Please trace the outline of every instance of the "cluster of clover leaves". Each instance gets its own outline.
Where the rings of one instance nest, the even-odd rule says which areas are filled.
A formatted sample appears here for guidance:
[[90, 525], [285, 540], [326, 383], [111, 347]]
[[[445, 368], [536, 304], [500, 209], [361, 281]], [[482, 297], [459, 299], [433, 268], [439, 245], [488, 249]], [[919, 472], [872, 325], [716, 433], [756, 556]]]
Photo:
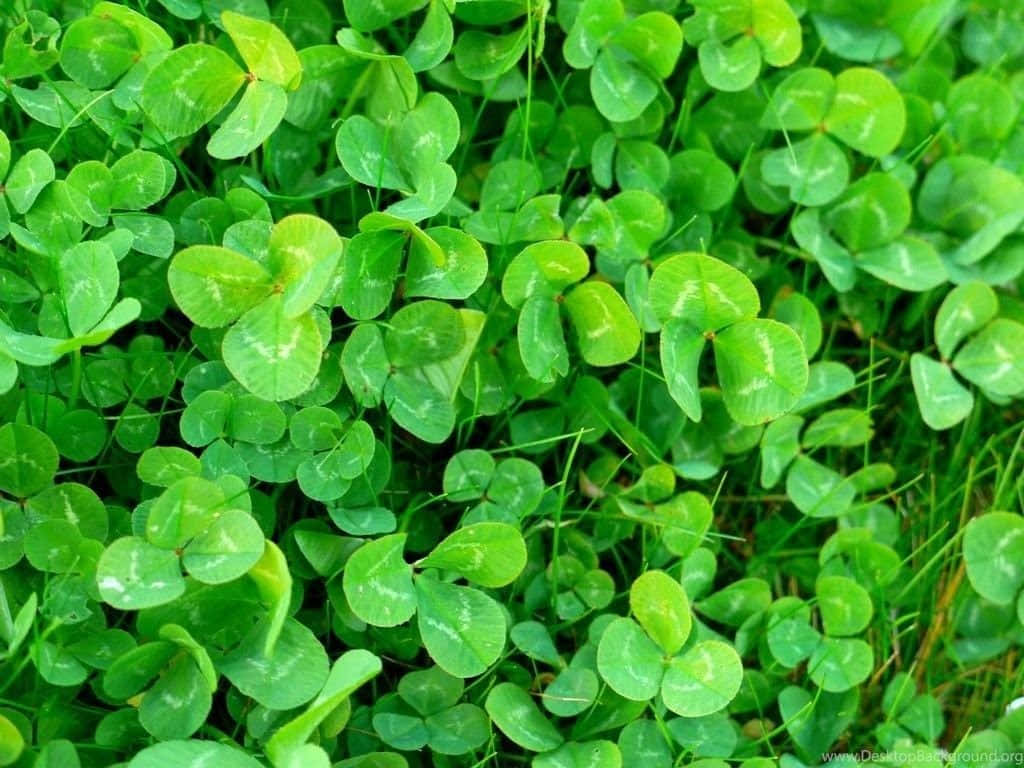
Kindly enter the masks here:
[[[1017, 754], [1024, 748], [1024, 707], [999, 715], [1022, 681], [1012, 662], [1024, 638], [1024, 536], [1018, 454], [990, 435], [1021, 431], [1024, 390], [1024, 6], [1014, 0], [451, 0], [7, 0], [0, 18], [0, 766], [171, 768], [620, 768], [814, 766], [835, 749], [871, 747], [891, 766], [919, 756]], [[950, 479], [918, 474], [951, 450]], [[991, 702], [970, 680], [1005, 681]]]

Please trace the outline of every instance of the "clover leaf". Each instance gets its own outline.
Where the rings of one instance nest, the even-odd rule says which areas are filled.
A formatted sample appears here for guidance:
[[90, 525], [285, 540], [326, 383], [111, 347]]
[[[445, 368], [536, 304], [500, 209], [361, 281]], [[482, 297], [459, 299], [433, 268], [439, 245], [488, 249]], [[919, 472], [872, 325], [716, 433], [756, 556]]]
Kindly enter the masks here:
[[946, 296], [935, 318], [935, 334], [942, 362], [937, 361], [921, 353], [915, 353], [911, 359], [912, 381], [922, 417], [927, 425], [936, 430], [948, 429], [966, 418], [974, 407], [974, 396], [953, 376], [953, 370], [991, 396], [1014, 396], [1024, 389], [1024, 371], [1018, 363], [1019, 356], [1014, 353], [1020, 342], [1020, 324], [1010, 319], [996, 317], [998, 310], [994, 292], [986, 284], [971, 282], [956, 287]]
[[786, 0], [746, 0], [733, 4], [719, 0], [702, 0], [694, 4], [697, 12], [684, 23], [687, 42], [697, 45], [701, 73], [712, 87], [725, 91], [740, 91], [748, 87], [760, 73], [763, 62], [775, 67], [788, 66], [799, 56], [802, 48], [799, 21]]

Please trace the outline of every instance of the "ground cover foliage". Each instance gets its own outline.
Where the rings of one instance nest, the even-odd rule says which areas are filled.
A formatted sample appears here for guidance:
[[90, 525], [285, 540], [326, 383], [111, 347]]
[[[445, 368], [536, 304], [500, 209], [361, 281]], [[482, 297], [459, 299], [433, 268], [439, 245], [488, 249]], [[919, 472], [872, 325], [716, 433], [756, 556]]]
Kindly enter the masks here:
[[1011, 765], [1024, 747], [1020, 646], [1024, 638], [1024, 534], [1020, 451], [1024, 434], [1024, 233], [1024, 9], [1015, 0], [278, 0], [10, 0], [2, 5], [0, 116], [0, 767], [441, 768], [529, 765], [542, 768], [818, 766], [833, 752], [873, 749], [877, 764], [936, 763], [951, 749], [968, 765]]

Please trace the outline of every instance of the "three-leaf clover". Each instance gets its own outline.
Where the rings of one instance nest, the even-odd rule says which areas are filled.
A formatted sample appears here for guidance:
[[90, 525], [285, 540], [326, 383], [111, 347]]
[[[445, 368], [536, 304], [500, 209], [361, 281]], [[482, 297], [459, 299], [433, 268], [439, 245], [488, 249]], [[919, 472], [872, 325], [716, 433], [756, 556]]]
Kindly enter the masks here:
[[700, 69], [705, 79], [713, 88], [724, 91], [742, 91], [752, 84], [761, 72], [763, 63], [776, 67], [784, 67], [796, 60], [802, 49], [802, 39], [799, 21], [786, 0], [699, 0], [693, 3], [697, 12], [683, 23], [687, 42], [697, 46]]
[[719, 383], [726, 408], [733, 419], [741, 425], [755, 425], [777, 418], [795, 406], [808, 384], [808, 364], [802, 341], [790, 327], [777, 321], [757, 318], [761, 301], [754, 286], [741, 271], [709, 255], [691, 252], [671, 256], [656, 268], [650, 279], [649, 300], [652, 311], [662, 323], [661, 342], [661, 362], [669, 392], [689, 419], [700, 422], [702, 412], [698, 379], [699, 364], [706, 342], [713, 344]]
[[689, 601], [682, 585], [663, 571], [649, 570], [634, 581], [630, 589], [630, 608], [636, 618], [616, 618], [603, 630], [597, 651], [597, 667], [601, 676], [614, 691], [627, 699], [647, 701], [660, 693], [667, 709], [684, 717], [701, 717], [721, 710], [736, 696], [742, 681], [743, 671], [740, 657], [732, 647], [719, 640], [699, 640], [686, 646], [691, 633], [692, 619]]
[[171, 292], [180, 309], [198, 326], [212, 328], [231, 326], [223, 337], [222, 351], [225, 364], [241, 384], [256, 395], [272, 401], [295, 398], [311, 386], [319, 369], [323, 350], [323, 339], [313, 308], [329, 286], [344, 245], [330, 223], [309, 214], [295, 214], [278, 221], [262, 241], [260, 251], [246, 254], [221, 246], [199, 245], [184, 249], [174, 256], [167, 274]]
[[900, 142], [906, 125], [906, 108], [901, 94], [885, 76], [875, 69], [852, 67], [835, 76], [821, 68], [803, 68], [789, 75], [774, 91], [761, 120], [762, 127], [788, 132], [787, 136], [796, 132], [812, 132], [808, 136], [765, 155], [761, 163], [761, 174], [769, 184], [789, 188], [790, 200], [805, 206], [820, 206], [832, 201], [842, 193], [849, 181], [850, 167], [847, 157], [835, 140], [869, 157], [880, 158], [892, 152]]
[[678, 23], [669, 13], [653, 10], [627, 19], [626, 6], [619, 0], [583, 0], [563, 46], [563, 55], [571, 67], [590, 70], [590, 90], [595, 106], [611, 122], [626, 122], [638, 118], [655, 99], [663, 88], [662, 81], [670, 76], [682, 51], [683, 35]]
[[460, 133], [459, 115], [450, 102], [439, 93], [427, 93], [415, 106], [400, 117], [389, 115], [387, 121], [374, 121], [362, 114], [347, 118], [338, 129], [335, 146], [337, 154], [345, 170], [357, 181], [371, 188], [398, 190], [406, 197], [392, 204], [385, 210], [388, 214], [413, 221], [429, 218], [440, 212], [453, 197], [457, 180], [454, 169], [446, 161], [456, 148]]
[[288, 103], [288, 91], [294, 91], [299, 84], [303, 67], [298, 54], [283, 32], [272, 23], [230, 11], [223, 11], [220, 21], [248, 69], [244, 72], [227, 52], [209, 43], [190, 43], [174, 50], [163, 58], [150, 70], [141, 87], [140, 106], [155, 128], [157, 140], [165, 141], [191, 135], [215, 118], [229, 103], [243, 85], [245, 89], [239, 102], [210, 138], [206, 148], [211, 156], [223, 159], [242, 157], [259, 147], [274, 131], [284, 117]]
[[542, 382], [551, 382], [568, 373], [569, 354], [564, 337], [560, 307], [563, 303], [577, 334], [577, 339], [583, 359], [594, 366], [616, 365], [632, 358], [639, 347], [641, 336], [639, 325], [623, 298], [610, 284], [596, 280], [581, 282], [590, 270], [590, 261], [583, 249], [573, 243], [563, 240], [534, 243], [521, 250], [509, 264], [502, 279], [502, 296], [511, 307], [519, 310], [517, 336], [521, 358], [530, 376]]
[[493, 588], [507, 585], [518, 576], [527, 561], [525, 545], [518, 530], [504, 523], [477, 523], [457, 530], [442, 541], [425, 557], [412, 566], [403, 557], [407, 534], [397, 533], [365, 543], [349, 559], [343, 572], [344, 593], [353, 614], [373, 626], [392, 627], [405, 623], [415, 615], [421, 639], [427, 652], [442, 670], [455, 677], [466, 678], [481, 674], [498, 658], [505, 644], [506, 619], [498, 603], [480, 590], [439, 580], [429, 572], [414, 574], [414, 568], [450, 571], [479, 586]]
[[219, 484], [193, 475], [178, 480], [145, 507], [144, 535], [131, 535], [115, 539], [104, 551], [97, 566], [96, 577], [100, 595], [107, 603], [125, 610], [137, 610], [173, 601], [185, 592], [186, 584], [181, 572], [182, 565], [194, 579], [206, 584], [220, 584], [239, 578], [261, 559], [264, 551], [264, 535], [248, 509], [249, 497], [244, 487], [238, 488], [237, 478], [227, 477]]
[[919, 352], [911, 355], [911, 371], [913, 387], [923, 420], [930, 428], [938, 430], [948, 429], [965, 419], [974, 408], [974, 396], [953, 376], [953, 370], [979, 388], [986, 396], [998, 402], [1006, 398], [1019, 397], [1024, 391], [1024, 326], [1014, 320], [998, 317], [999, 302], [991, 286], [978, 282], [969, 282], [956, 287], [945, 297], [935, 317], [934, 326], [935, 339], [941, 361]]
[[892, 173], [868, 173], [849, 186], [827, 207], [805, 209], [791, 221], [791, 231], [797, 242], [814, 256], [829, 282], [839, 291], [846, 292], [855, 288], [858, 268], [885, 282], [907, 291], [927, 291], [948, 280], [947, 269], [935, 247], [927, 240], [904, 233], [911, 220], [912, 205], [907, 188]]

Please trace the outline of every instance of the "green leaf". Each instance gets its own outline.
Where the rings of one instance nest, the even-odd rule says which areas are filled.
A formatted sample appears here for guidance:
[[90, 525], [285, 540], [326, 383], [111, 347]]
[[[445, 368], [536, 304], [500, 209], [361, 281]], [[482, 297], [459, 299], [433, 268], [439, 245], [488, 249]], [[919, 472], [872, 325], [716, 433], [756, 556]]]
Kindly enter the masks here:
[[625, 698], [637, 701], [647, 701], [657, 694], [661, 686], [663, 671], [663, 656], [658, 647], [635, 621], [625, 618], [616, 618], [605, 628], [599, 643], [597, 653], [597, 670], [611, 689]]
[[25, 533], [22, 544], [26, 558], [35, 570], [56, 573], [66, 573], [74, 568], [79, 558], [78, 553], [82, 545], [82, 537], [77, 528], [70, 521], [59, 519], [39, 521]]
[[418, 31], [403, 54], [413, 71], [418, 72], [428, 71], [440, 64], [447, 56], [451, 49], [454, 38], [452, 22], [448, 10], [442, 0], [431, 0], [425, 17]]
[[383, 398], [385, 386], [390, 375], [390, 362], [387, 357], [382, 334], [376, 325], [365, 323], [356, 326], [346, 342], [341, 355], [341, 365], [345, 380], [357, 403], [364, 407], [373, 407], [379, 404]]
[[0, 766], [8, 766], [16, 763], [23, 751], [25, 746], [24, 738], [18, 728], [4, 715], [0, 714]]
[[771, 654], [779, 663], [788, 668], [794, 668], [806, 660], [820, 644], [821, 634], [811, 626], [805, 618], [783, 618], [770, 623], [766, 634], [766, 638]]
[[452, 676], [435, 666], [412, 671], [404, 675], [399, 682], [397, 689], [400, 697], [421, 715], [426, 716], [450, 708], [459, 702], [465, 686], [463, 680]]
[[455, 412], [452, 403], [430, 384], [412, 375], [399, 371], [391, 376], [384, 387], [383, 398], [392, 417], [397, 424], [425, 442], [432, 443], [440, 443], [445, 441], [453, 431], [455, 423]]
[[100, 595], [105, 602], [121, 610], [139, 610], [168, 603], [181, 596], [185, 590], [185, 582], [181, 574], [178, 558], [173, 551], [161, 549], [133, 535], [115, 540], [104, 551], [97, 565], [96, 580]]
[[143, 110], [153, 122], [162, 139], [168, 140], [193, 134], [217, 115], [228, 103], [245, 81], [245, 75], [228, 54], [210, 44], [194, 43], [175, 49], [150, 71], [142, 85], [140, 103]]
[[821, 125], [835, 95], [835, 82], [831, 74], [825, 69], [809, 67], [797, 70], [784, 79], [774, 91], [761, 119], [761, 126], [777, 130], [800, 131], [814, 130]]
[[311, 386], [320, 368], [322, 345], [319, 329], [311, 313], [288, 318], [282, 296], [275, 294], [250, 310], [225, 334], [222, 348], [225, 364], [238, 381], [252, 393], [267, 400], [277, 401], [290, 399], [301, 394]]
[[132, 33], [137, 43], [139, 52], [144, 55], [156, 51], [169, 51], [173, 45], [173, 41], [166, 31], [157, 22], [130, 8], [113, 2], [102, 1], [95, 4], [91, 12], [92, 16], [114, 20]]
[[176, 171], [174, 165], [156, 153], [143, 150], [136, 150], [119, 158], [110, 168], [112, 183], [110, 207], [123, 210], [142, 210], [155, 204], [165, 197], [172, 187], [176, 178]]
[[564, 740], [561, 734], [541, 712], [527, 692], [513, 683], [504, 682], [494, 686], [489, 693], [485, 702], [485, 709], [498, 729], [512, 742], [525, 749], [535, 752], [547, 752], [560, 746]]
[[354, 29], [364, 32], [371, 32], [386, 26], [412, 13], [424, 4], [423, 0], [388, 0], [388, 2], [377, 4], [365, 4], [356, 0], [343, 0], [345, 16]]
[[55, 180], [55, 170], [53, 162], [49, 155], [41, 149], [34, 148], [29, 150], [16, 161], [4, 185], [4, 194], [16, 212], [24, 214], [31, 208], [44, 188]]
[[539, 622], [530, 620], [517, 623], [511, 627], [509, 634], [511, 640], [515, 647], [531, 658], [540, 661], [557, 666], [562, 665], [562, 660], [545, 625]]
[[461, 755], [481, 747], [491, 736], [490, 721], [484, 710], [474, 704], [462, 703], [443, 711], [426, 717], [424, 721], [428, 732], [428, 742], [430, 749], [436, 753], [448, 755]]
[[204, 532], [194, 538], [184, 549], [181, 563], [193, 578], [207, 584], [218, 584], [231, 581], [243, 575], [260, 560], [264, 551], [264, 539], [262, 530], [249, 513], [238, 509], [228, 509], [219, 515]]
[[407, 750], [417, 750], [423, 748], [430, 737], [423, 719], [415, 716], [392, 712], [381, 712], [375, 714], [372, 719], [373, 728], [385, 743], [395, 748]]
[[141, 311], [141, 306], [138, 300], [133, 298], [127, 298], [119, 300], [102, 319], [88, 332], [69, 340], [61, 347], [62, 351], [71, 351], [82, 347], [99, 345], [108, 340], [115, 332], [138, 318]]
[[231, 407], [224, 430], [229, 438], [254, 444], [267, 444], [276, 442], [284, 435], [287, 423], [285, 413], [277, 404], [248, 394], [240, 394], [232, 399]]
[[272, 541], [266, 540], [263, 556], [250, 571], [248, 575], [256, 585], [261, 599], [269, 608], [267, 627], [262, 652], [264, 656], [270, 656], [273, 652], [282, 630], [291, 602], [292, 579], [283, 553]]
[[636, 354], [641, 340], [641, 331], [636, 319], [620, 294], [610, 284], [599, 281], [589, 281], [574, 288], [566, 297], [565, 304], [577, 333], [577, 338], [583, 359], [589, 364], [597, 366], [611, 366], [626, 362]]
[[871, 157], [882, 157], [894, 151], [902, 138], [906, 125], [906, 110], [902, 96], [893, 84], [878, 70], [862, 67], [853, 67], [840, 72], [835, 79], [835, 95], [824, 123], [828, 132], [859, 152]]
[[139, 722], [150, 734], [158, 739], [167, 741], [189, 737], [199, 729], [209, 714], [212, 704], [211, 692], [195, 662], [189, 656], [179, 656], [145, 694], [139, 707]]
[[884, 282], [907, 291], [920, 292], [930, 290], [946, 282], [950, 278], [946, 267], [933, 245], [926, 241], [915, 237], [904, 236], [884, 245], [857, 254], [856, 261], [858, 267], [873, 275]]
[[164, 487], [170, 486], [179, 480], [188, 477], [198, 476], [201, 471], [200, 461], [195, 455], [184, 449], [170, 446], [151, 448], [143, 452], [136, 465], [136, 472], [140, 480], [155, 486]]
[[713, 211], [721, 209], [731, 201], [736, 187], [736, 179], [731, 167], [712, 153], [697, 149], [691, 149], [678, 153], [671, 158], [671, 169], [670, 186], [673, 196], [678, 198], [685, 204], [701, 211]]
[[665, 527], [662, 536], [663, 542], [670, 551], [680, 557], [688, 557], [701, 545], [711, 525], [713, 514], [710, 502], [704, 495], [693, 491], [687, 491], [656, 507], [656, 511], [659, 517], [664, 520]]
[[786, 480], [786, 492], [798, 510], [811, 517], [834, 517], [845, 514], [849, 509], [856, 495], [856, 489], [852, 482], [833, 470], [808, 457], [801, 455], [796, 458], [791, 467]]
[[754, 82], [761, 69], [761, 50], [753, 37], [743, 36], [737, 38], [730, 44], [725, 44], [716, 40], [706, 40], [698, 47], [698, 55], [701, 72], [709, 85], [718, 90], [731, 92], [744, 90]]
[[254, 80], [247, 85], [238, 104], [207, 142], [207, 152], [213, 157], [220, 159], [231, 159], [244, 157], [259, 148], [271, 135], [281, 122], [287, 108], [287, 97], [283, 88], [272, 81]]
[[811, 677], [823, 690], [836, 693], [845, 691], [855, 687], [868, 678], [873, 668], [874, 661], [872, 647], [860, 639], [824, 637], [808, 662], [808, 670]]
[[480, 449], [466, 449], [453, 455], [446, 465], [443, 477], [443, 488], [448, 500], [454, 503], [473, 500], [481, 498], [488, 489], [495, 472], [495, 462], [489, 453]]
[[1007, 605], [1014, 601], [1024, 582], [1024, 517], [1008, 512], [994, 511], [973, 519], [965, 527], [963, 549], [968, 579], [979, 595], [999, 605]]
[[958, 346], [967, 336], [979, 330], [998, 314], [998, 299], [992, 288], [982, 282], [969, 282], [956, 287], [946, 295], [936, 315], [934, 326], [936, 344], [943, 359], [950, 359]]
[[569, 352], [565, 342], [558, 302], [548, 297], [539, 295], [528, 298], [521, 308], [516, 330], [517, 344], [522, 362], [529, 376], [539, 382], [548, 383], [568, 374], [569, 368]]
[[[869, 23], [864, 23], [841, 11], [838, 15], [814, 14], [812, 19], [826, 49], [847, 60], [865, 62], [879, 62], [897, 55], [903, 51], [904, 44], [899, 35], [887, 26], [879, 26]], [[926, 23], [919, 26], [922, 34], [931, 34], [930, 26]], [[916, 26], [913, 12], [907, 15], [907, 24]]]
[[688, 598], [681, 584], [663, 571], [651, 570], [643, 573], [632, 584], [629, 595], [630, 608], [639, 623], [651, 638], [655, 640], [666, 655], [675, 655], [689, 636], [692, 622]]
[[583, 279], [590, 270], [590, 261], [585, 252], [578, 244], [562, 240], [532, 243], [519, 252], [509, 264], [502, 278], [501, 293], [506, 302], [514, 308], [520, 308], [527, 299], [536, 296], [552, 299], [567, 287]]
[[845, 293], [853, 289], [857, 278], [856, 267], [852, 255], [828, 233], [818, 209], [808, 209], [796, 215], [791, 222], [791, 233], [799, 245], [810, 253], [818, 263], [830, 284], [838, 291]]
[[423, 95], [416, 107], [405, 114], [398, 128], [396, 143], [400, 156], [400, 163], [413, 181], [435, 170], [437, 165], [448, 159], [457, 146], [460, 134], [460, 123], [458, 113], [448, 99], [438, 93], [428, 93]]
[[327, 654], [319, 641], [309, 628], [292, 618], [284, 620], [279, 636], [270, 653], [265, 653], [269, 627], [265, 622], [253, 628], [237, 647], [218, 663], [218, 668], [240, 692], [253, 698], [268, 709], [285, 710], [300, 706], [313, 699], [328, 678], [329, 666]]
[[266, 21], [249, 17], [232, 11], [224, 11], [219, 18], [252, 75], [261, 80], [268, 81], [288, 90], [294, 90], [298, 87], [302, 71], [302, 65], [297, 53], [288, 39], [278, 27]]
[[608, 40], [609, 44], [625, 50], [645, 65], [662, 79], [668, 78], [672, 73], [682, 50], [683, 42], [682, 31], [677, 21], [667, 13], [655, 10], [640, 14], [617, 29]]
[[279, 220], [271, 230], [268, 245], [268, 265], [274, 276], [275, 281], [283, 286], [283, 308], [288, 317], [295, 317], [311, 309], [320, 299], [330, 284], [342, 255], [344, 245], [333, 226], [323, 219], [307, 214], [293, 214]]
[[872, 419], [869, 413], [861, 409], [842, 408], [827, 411], [809, 424], [804, 434], [803, 441], [804, 446], [811, 450], [824, 446], [834, 446], [851, 447], [867, 443], [873, 435]]
[[445, 299], [466, 299], [480, 287], [487, 275], [488, 264], [486, 252], [477, 240], [460, 230], [449, 227], [433, 227], [425, 231], [425, 235], [435, 241], [442, 248], [445, 258], [443, 264], [439, 265], [420, 239], [413, 239], [410, 244], [406, 274], [406, 296]]
[[911, 375], [913, 387], [922, 418], [931, 429], [940, 430], [948, 429], [965, 419], [973, 409], [974, 399], [970, 391], [957, 381], [949, 366], [934, 360], [920, 353], [914, 353], [911, 357]]
[[358, 320], [370, 320], [379, 315], [386, 309], [392, 298], [407, 238], [400, 232], [380, 230], [372, 232], [364, 232], [357, 235], [349, 242], [341, 268], [340, 304], [349, 316]]
[[79, 19], [71, 24], [61, 39], [60, 54], [60, 66], [71, 79], [90, 89], [100, 89], [108, 86], [128, 70], [140, 55], [135, 37], [131, 31], [115, 20], [94, 15]]
[[621, 0], [584, 0], [580, 5], [571, 28], [563, 45], [562, 53], [567, 63], [578, 70], [594, 66], [595, 57], [605, 41], [625, 21], [625, 12]]
[[776, 319], [791, 327], [800, 336], [807, 358], [812, 358], [821, 346], [823, 331], [820, 313], [814, 303], [803, 294], [795, 292], [774, 301], [772, 307], [772, 313]]
[[424, 647], [438, 666], [453, 676], [465, 678], [483, 674], [499, 657], [505, 645], [506, 629], [505, 615], [498, 603], [477, 589], [439, 582], [427, 576], [419, 576], [415, 583], [418, 615], [417, 622]]
[[865, 175], [849, 186], [829, 209], [826, 215], [826, 222], [850, 251], [859, 251], [880, 246], [890, 242], [903, 233], [910, 221], [912, 207], [908, 190], [893, 174], [875, 172]]
[[394, 534], [366, 543], [352, 554], [345, 566], [343, 577], [344, 592], [353, 613], [368, 624], [385, 627], [396, 626], [409, 620], [416, 611], [416, 594], [412, 580], [412, 568], [402, 558], [407, 534]]
[[471, 582], [484, 587], [495, 588], [504, 586], [515, 580], [526, 564], [526, 547], [520, 532], [510, 525], [496, 522], [481, 522], [461, 528], [448, 536], [435, 546], [428, 556], [419, 562], [420, 567], [432, 567], [455, 571]]
[[537, 756], [532, 764], [536, 768], [622, 768], [622, 756], [619, 748], [615, 743], [605, 740], [599, 740], [580, 743], [570, 741], [553, 751]]
[[219, 327], [229, 324], [270, 295], [273, 287], [270, 273], [256, 261], [226, 248], [200, 245], [187, 248], [175, 255], [168, 271], [168, 282], [175, 301], [192, 322], [202, 327]]
[[393, 315], [384, 339], [389, 359], [393, 365], [400, 367], [425, 365], [443, 360], [455, 354], [465, 339], [465, 330], [460, 313], [452, 305], [436, 300], [424, 300], [406, 304]]
[[[525, 205], [528, 200], [539, 193], [543, 181], [538, 169], [532, 164], [520, 159], [508, 159], [491, 166], [480, 192], [480, 210], [513, 210]], [[577, 254], [569, 249], [565, 249], [566, 243], [550, 242], [542, 246], [529, 250], [537, 265], [543, 269], [546, 263], [556, 259], [570, 264], [575, 263]], [[556, 277], [558, 273], [551, 273], [550, 277]]]
[[1012, 397], [1024, 393], [1024, 326], [1017, 322], [1006, 318], [997, 318], [987, 325], [960, 349], [953, 361], [954, 369], [972, 383], [993, 394]]
[[760, 309], [760, 299], [752, 282], [739, 270], [714, 257], [694, 252], [689, 252], [670, 257], [654, 269], [649, 286], [649, 299], [651, 307], [657, 317], [664, 322], [672, 318], [684, 320], [701, 332], [715, 332], [737, 321], [755, 317]]
[[362, 115], [355, 115], [342, 123], [338, 130], [335, 144], [336, 152], [346, 172], [359, 182], [372, 188], [406, 189], [407, 185], [395, 162], [389, 147], [385, 130]]
[[181, 547], [206, 530], [225, 505], [224, 491], [214, 482], [198, 477], [186, 477], [176, 482], [161, 494], [151, 506], [146, 519], [145, 534], [149, 542], [162, 549], [173, 550]]
[[73, 336], [80, 336], [92, 329], [105, 315], [115, 301], [120, 279], [116, 258], [108, 246], [101, 242], [92, 241], [80, 243], [60, 255], [59, 266], [60, 284], [70, 330]]
[[598, 53], [590, 75], [590, 88], [594, 103], [603, 116], [613, 122], [627, 122], [638, 118], [658, 95], [658, 84], [640, 68], [614, 49], [606, 48]]
[[783, 67], [793, 63], [799, 56], [802, 50], [802, 31], [798, 17], [786, 0], [756, 0], [751, 3], [751, 25], [754, 35], [760, 44], [765, 61], [775, 67]]
[[775, 186], [788, 187], [791, 201], [806, 206], [821, 206], [837, 198], [847, 186], [850, 174], [849, 164], [844, 153], [831, 138], [821, 133], [815, 133], [808, 137], [792, 143], [789, 147], [772, 150], [765, 155], [762, 161], [761, 171], [766, 182]]
[[736, 696], [743, 680], [743, 667], [739, 656], [732, 647], [721, 641], [707, 640], [696, 644], [680, 656], [672, 660], [666, 670], [661, 690], [667, 708], [684, 717], [703, 717], [725, 708]]
[[829, 636], [840, 636], [857, 634], [867, 627], [873, 615], [873, 606], [870, 595], [862, 586], [852, 579], [842, 576], [820, 576], [815, 586], [818, 601], [818, 605], [825, 631]]
[[205, 764], [216, 765], [220, 768], [260, 768], [260, 763], [241, 750], [219, 742], [192, 740], [169, 740], [146, 747], [136, 754], [128, 764], [128, 768], [164, 768], [169, 765], [196, 766]]
[[354, 691], [380, 674], [382, 667], [380, 658], [365, 649], [348, 650], [340, 656], [334, 664], [323, 687], [306, 711], [279, 728], [267, 743], [266, 752], [276, 765], [286, 755], [306, 743], [315, 730], [333, 711], [337, 710]]
[[706, 341], [705, 334], [685, 319], [671, 318], [665, 323], [660, 336], [660, 353], [662, 368], [669, 393], [690, 420], [697, 422], [701, 420], [702, 412], [698, 375], [699, 365]]
[[786, 325], [770, 320], [757, 319], [737, 322], [718, 334], [713, 341], [716, 365], [726, 408], [734, 420], [743, 425], [756, 425], [777, 418], [794, 407], [806, 389], [808, 378], [808, 366], [802, 343], [794, 331]]
[[461, 33], [453, 49], [455, 66], [466, 77], [472, 80], [490, 80], [498, 77], [511, 69], [522, 56], [526, 50], [528, 39], [528, 29], [525, 25], [520, 29], [504, 34], [492, 34], [475, 29], [469, 29]]
[[35, 427], [23, 424], [7, 423], [0, 427], [0, 470], [0, 490], [20, 498], [28, 497], [42, 490], [51, 483], [57, 470], [59, 462], [58, 452], [51, 439], [44, 433]]
[[545, 690], [542, 696], [542, 701], [546, 709], [557, 716], [566, 717], [577, 715], [588, 709], [596, 702], [601, 684], [597, 675], [589, 669], [569, 667], [563, 670]]

